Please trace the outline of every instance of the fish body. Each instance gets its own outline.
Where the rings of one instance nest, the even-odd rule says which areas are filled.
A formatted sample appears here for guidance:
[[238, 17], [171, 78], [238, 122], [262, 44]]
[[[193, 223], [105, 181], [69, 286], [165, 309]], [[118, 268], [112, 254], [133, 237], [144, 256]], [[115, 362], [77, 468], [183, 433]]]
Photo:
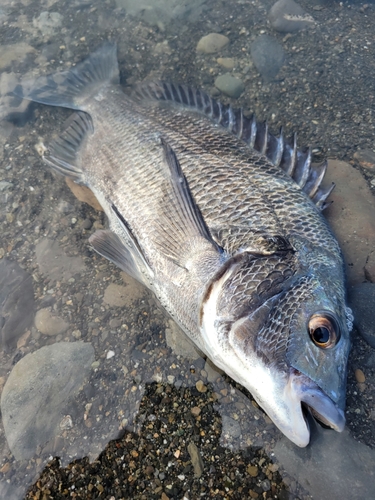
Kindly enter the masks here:
[[161, 304], [202, 351], [219, 367], [248, 390], [283, 433], [301, 447], [309, 443], [309, 431], [301, 405], [307, 405], [317, 418], [338, 431], [344, 428], [346, 368], [350, 342], [351, 314], [345, 303], [345, 280], [341, 250], [321, 213], [330, 190], [320, 188], [326, 166], [311, 168], [311, 152], [297, 150], [294, 138], [287, 140], [270, 135], [266, 126], [244, 117], [242, 111], [220, 104], [202, 92], [171, 84], [153, 83], [140, 85], [132, 95], [125, 94], [119, 85], [115, 45], [106, 44], [71, 71], [23, 85], [23, 98], [76, 110], [62, 134], [44, 151], [44, 160], [56, 170], [89, 187], [94, 193], [108, 216], [110, 230], [99, 231], [90, 238], [92, 246], [155, 293]]

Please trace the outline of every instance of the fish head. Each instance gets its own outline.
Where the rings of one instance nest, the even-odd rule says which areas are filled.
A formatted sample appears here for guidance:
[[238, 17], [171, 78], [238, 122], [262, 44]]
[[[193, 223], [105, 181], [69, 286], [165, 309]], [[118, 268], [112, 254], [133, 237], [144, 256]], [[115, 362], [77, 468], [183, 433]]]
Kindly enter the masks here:
[[[350, 347], [351, 314], [345, 303], [344, 287], [340, 282], [329, 285], [320, 276], [313, 273], [292, 275], [284, 272], [284, 281], [276, 271], [269, 257], [266, 263], [258, 262], [258, 266], [267, 268], [268, 286], [266, 291], [258, 284], [265, 282], [257, 280], [254, 286], [254, 274], [249, 275], [249, 290], [242, 293], [247, 307], [239, 308], [228, 295], [229, 288], [239, 301], [241, 294], [236, 294], [235, 282], [239, 281], [237, 275], [241, 274], [241, 283], [245, 282], [244, 268], [240, 266], [229, 276], [221, 278], [222, 284], [217, 283], [217, 318], [212, 324], [211, 332], [216, 329], [216, 349], [212, 359], [233, 378], [247, 388], [279, 429], [293, 442], [300, 447], [307, 446], [310, 440], [310, 432], [304, 409], [309, 409], [317, 420], [339, 432], [344, 429], [345, 421], [344, 413], [348, 354]], [[228, 320], [231, 306], [241, 313], [232, 317], [233, 321]], [[220, 357], [222, 350], [226, 355]]]

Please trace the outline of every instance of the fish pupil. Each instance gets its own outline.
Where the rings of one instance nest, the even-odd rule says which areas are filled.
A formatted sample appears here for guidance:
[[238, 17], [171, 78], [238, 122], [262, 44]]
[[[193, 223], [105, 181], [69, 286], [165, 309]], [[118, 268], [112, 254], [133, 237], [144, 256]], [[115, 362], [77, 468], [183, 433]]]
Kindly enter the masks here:
[[324, 344], [328, 342], [330, 338], [330, 334], [329, 330], [325, 327], [318, 327], [320, 328], [316, 328], [313, 333], [313, 337], [315, 341], [316, 342], [320, 344]]

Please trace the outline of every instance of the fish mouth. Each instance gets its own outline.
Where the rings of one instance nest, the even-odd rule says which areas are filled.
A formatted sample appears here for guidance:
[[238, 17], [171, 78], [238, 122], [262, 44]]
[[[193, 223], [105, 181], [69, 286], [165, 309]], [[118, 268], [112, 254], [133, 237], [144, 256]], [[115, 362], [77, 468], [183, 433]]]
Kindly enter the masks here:
[[299, 422], [295, 422], [296, 426], [293, 430], [297, 439], [292, 439], [298, 446], [302, 447], [307, 446], [310, 440], [310, 430], [305, 411], [308, 410], [317, 422], [338, 432], [343, 432], [345, 425], [345, 415], [343, 410], [314, 382], [309, 378], [297, 370], [292, 368], [287, 386], [288, 398], [301, 408], [300, 413], [303, 418], [303, 422], [299, 418]]
[[328, 396], [324, 395], [324, 400], [321, 396], [322, 392], [321, 390], [319, 395], [311, 394], [306, 395], [302, 402], [309, 409], [312, 416], [320, 423], [338, 432], [343, 432], [345, 425], [345, 418], [344, 413]]

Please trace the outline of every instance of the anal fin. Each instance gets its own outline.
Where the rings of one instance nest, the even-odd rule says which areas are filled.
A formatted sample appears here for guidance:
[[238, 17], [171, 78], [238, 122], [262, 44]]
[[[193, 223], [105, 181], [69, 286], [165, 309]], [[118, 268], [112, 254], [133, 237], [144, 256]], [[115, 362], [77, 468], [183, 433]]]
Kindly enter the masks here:
[[67, 120], [65, 131], [42, 152], [43, 160], [50, 166], [59, 173], [63, 175], [71, 178], [76, 182], [82, 182], [83, 173], [82, 171], [79, 153], [84, 146], [88, 135], [94, 132], [91, 116], [84, 112], [76, 112]]

